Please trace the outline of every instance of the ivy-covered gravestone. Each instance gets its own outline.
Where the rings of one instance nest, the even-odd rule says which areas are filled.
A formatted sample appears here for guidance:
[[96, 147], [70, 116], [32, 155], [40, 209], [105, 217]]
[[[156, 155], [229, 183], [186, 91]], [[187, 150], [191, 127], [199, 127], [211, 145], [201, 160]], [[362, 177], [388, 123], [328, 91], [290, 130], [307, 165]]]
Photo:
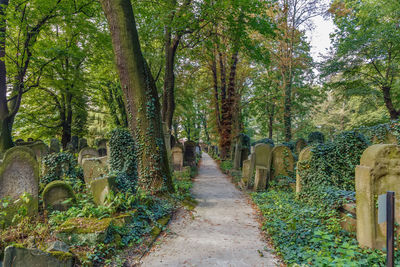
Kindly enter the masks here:
[[79, 140], [78, 151], [80, 151], [85, 148], [89, 146], [88, 145], [87, 139], [83, 138], [80, 138]]
[[310, 161], [312, 157], [311, 147], [306, 147], [300, 152], [299, 157], [297, 164], [296, 173], [296, 193], [300, 193], [301, 192], [302, 182], [302, 172], [310, 167]]
[[280, 176], [289, 176], [293, 175], [294, 171], [294, 159], [291, 151], [288, 146], [281, 145], [277, 145], [279, 146], [274, 147], [272, 151], [272, 176], [271, 174], [272, 179], [274, 179]]
[[66, 182], [57, 180], [59, 181], [54, 181], [48, 184], [44, 189], [42, 195], [43, 202], [43, 206], [45, 210], [52, 210], [65, 211], [69, 209], [72, 205], [75, 200], [75, 195], [71, 186], [66, 183]]

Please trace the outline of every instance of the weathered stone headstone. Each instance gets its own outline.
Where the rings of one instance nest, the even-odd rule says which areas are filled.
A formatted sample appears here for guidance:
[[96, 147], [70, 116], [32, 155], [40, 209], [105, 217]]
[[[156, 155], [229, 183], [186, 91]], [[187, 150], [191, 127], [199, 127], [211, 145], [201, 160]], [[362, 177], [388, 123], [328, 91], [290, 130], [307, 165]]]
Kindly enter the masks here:
[[302, 150], [306, 147], [307, 147], [307, 143], [305, 139], [301, 138], [297, 140], [295, 144], [295, 151], [298, 156]]
[[34, 142], [34, 139], [30, 137], [30, 138], [27, 139], [27, 142]]
[[66, 146], [66, 147], [65, 151], [70, 153], [73, 154], [75, 153], [74, 145], [70, 142], [68, 142]]
[[116, 191], [116, 177], [112, 176], [108, 177], [106, 177], [98, 178], [93, 180], [90, 185], [90, 189], [92, 193], [94, 202], [98, 205], [104, 205], [107, 195], [112, 191]]
[[176, 171], [181, 171], [183, 166], [183, 151], [181, 147], [177, 146], [176, 146], [171, 149], [172, 154], [172, 159], [173, 169]]
[[49, 147], [42, 141], [37, 141], [33, 143], [25, 146], [31, 148], [34, 152], [38, 161], [40, 162], [45, 156], [49, 154]]
[[108, 170], [108, 158], [106, 157], [102, 157], [98, 158], [87, 158], [82, 160], [82, 166], [84, 175], [84, 179], [87, 186], [90, 186], [91, 182], [95, 179], [107, 174]]
[[372, 143], [375, 144], [398, 144], [398, 140], [397, 137], [390, 132], [389, 131], [382, 137], [374, 136], [372, 139]]
[[249, 185], [254, 173], [255, 165], [255, 155], [254, 153], [250, 155], [248, 160], [243, 161], [242, 176], [242, 186], [248, 188], [249, 188]]
[[[75, 200], [75, 195], [70, 185], [63, 181], [58, 180], [50, 183], [44, 188], [42, 195], [43, 202], [43, 206], [45, 210], [52, 210], [65, 211], [69, 209], [72, 205]], [[72, 200], [70, 202], [66, 201], [70, 199]]]
[[[39, 177], [39, 166], [34, 152], [30, 148], [17, 146], [8, 150], [5, 154], [2, 162], [0, 165], [0, 199], [3, 198], [9, 197], [15, 200], [19, 199], [19, 197], [25, 193], [29, 194], [30, 198], [29, 203], [18, 203], [15, 205], [26, 205], [28, 210], [28, 215], [33, 216], [37, 214], [38, 210], [38, 199]], [[10, 223], [14, 214], [12, 214], [18, 210], [10, 207], [7, 210], [9, 213], [5, 219], [7, 223]]]
[[300, 193], [301, 191], [301, 184], [302, 178], [300, 173], [301, 171], [306, 169], [309, 168], [309, 160], [311, 160], [312, 156], [312, 154], [311, 147], [306, 147], [300, 152], [299, 157], [297, 164], [296, 173], [296, 193]]
[[70, 253], [62, 253], [62, 256], [56, 256], [49, 252], [47, 252], [37, 249], [31, 249], [14, 246], [10, 246], [5, 249], [3, 267], [27, 267], [25, 266], [34, 267], [42, 267], [46, 266], [59, 267], [71, 267], [75, 266], [75, 257]]
[[72, 136], [71, 139], [70, 143], [72, 144], [73, 148], [73, 153], [77, 153], [78, 152], [79, 142], [79, 137], [77, 136]]
[[100, 157], [104, 157], [105, 156], [109, 154], [107, 154], [108, 150], [108, 146], [107, 142], [108, 143], [106, 139], [101, 139], [97, 141], [98, 152], [99, 152]]
[[196, 166], [196, 156], [195, 151], [196, 143], [192, 141], [186, 141], [184, 144], [184, 166]]
[[58, 139], [54, 138], [50, 140], [50, 148], [49, 153], [59, 153], [61, 149], [60, 148], [60, 143]]
[[[259, 168], [259, 174], [262, 175], [266, 172], [266, 178], [268, 182], [271, 178], [271, 169], [272, 153], [273, 147], [269, 144], [268, 144], [261, 143], [256, 145], [254, 150], [255, 150], [254, 154], [255, 154], [255, 168], [259, 167], [263, 167], [264, 168]], [[251, 183], [248, 184], [251, 185]], [[259, 178], [261, 177], [260, 175]]]
[[272, 167], [273, 169], [271, 177], [274, 179], [279, 176], [289, 176], [294, 173], [294, 159], [291, 151], [289, 147], [282, 145], [278, 145], [273, 148], [272, 153]]
[[377, 249], [382, 249], [386, 247], [386, 223], [378, 224], [377, 197], [382, 194], [386, 194], [387, 191], [394, 191], [396, 196], [395, 207], [395, 222], [400, 224], [400, 194], [400, 146], [392, 144], [380, 144], [368, 147], [364, 152], [360, 160], [360, 165], [356, 167], [355, 174], [356, 194], [357, 234], [357, 240], [361, 246]]
[[79, 139], [78, 151], [80, 151], [85, 148], [88, 147], [87, 139], [83, 138]]
[[86, 158], [96, 158], [100, 157], [100, 156], [97, 150], [93, 148], [87, 147], [80, 150], [78, 157], [78, 164], [82, 165], [82, 160]]
[[263, 191], [265, 190], [267, 186], [268, 174], [268, 169], [262, 166], [256, 166], [256, 172], [254, 182], [254, 191]]

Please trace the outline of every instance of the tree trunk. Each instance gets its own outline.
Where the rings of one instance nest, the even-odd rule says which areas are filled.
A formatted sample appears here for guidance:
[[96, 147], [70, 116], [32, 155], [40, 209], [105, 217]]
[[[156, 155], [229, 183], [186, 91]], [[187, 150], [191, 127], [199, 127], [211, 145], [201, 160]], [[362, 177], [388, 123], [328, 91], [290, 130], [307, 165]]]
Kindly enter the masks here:
[[172, 123], [175, 108], [175, 97], [174, 93], [175, 79], [174, 71], [176, 50], [179, 44], [180, 39], [179, 35], [172, 40], [171, 32], [169, 28], [166, 29], [165, 46], [165, 60], [166, 60], [164, 80], [163, 98], [162, 105], [162, 117], [163, 121], [167, 123], [167, 126], [170, 131]]
[[0, 15], [2, 18], [1, 25], [3, 25], [0, 29], [0, 154], [3, 153], [14, 145], [12, 139], [12, 131], [13, 117], [9, 113], [7, 97], [6, 71], [6, 67], [4, 59], [5, 57], [5, 45], [6, 23], [4, 14], [4, 10], [8, 4], [8, 0], [0, 0]]
[[130, 0], [100, 0], [109, 25], [116, 62], [123, 91], [126, 108], [129, 118], [128, 120], [131, 131], [135, 139], [137, 150], [137, 159], [139, 179], [138, 184], [139, 187], [151, 193], [160, 193], [167, 190], [171, 192], [174, 191], [172, 181], [164, 139], [160, 113], [160, 107], [156, 85], [148, 66], [142, 54], [134, 16], [132, 6]]
[[390, 115], [391, 120], [396, 120], [399, 118], [400, 114], [400, 110], [396, 110], [393, 104], [392, 99], [390, 92], [391, 88], [390, 86], [383, 86], [382, 89], [383, 94], [384, 98], [384, 102], [387, 108]]
[[292, 139], [291, 126], [291, 87], [288, 83], [285, 87], [284, 106], [284, 125], [285, 141], [288, 142]]
[[231, 145], [232, 141], [233, 113], [234, 104], [235, 100], [235, 86], [236, 70], [238, 58], [238, 52], [234, 52], [232, 56], [232, 63], [230, 71], [229, 82], [227, 90], [227, 95], [225, 101], [223, 101], [221, 109], [222, 114], [221, 119], [221, 133], [219, 145], [220, 149], [220, 156], [223, 160], [228, 158], [230, 154]]

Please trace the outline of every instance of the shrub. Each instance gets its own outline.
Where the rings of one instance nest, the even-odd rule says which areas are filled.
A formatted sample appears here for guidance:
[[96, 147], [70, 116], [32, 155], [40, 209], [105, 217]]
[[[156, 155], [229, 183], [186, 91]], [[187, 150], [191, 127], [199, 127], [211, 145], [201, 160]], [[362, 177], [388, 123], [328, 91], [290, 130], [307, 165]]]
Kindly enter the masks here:
[[310, 144], [319, 143], [323, 143], [325, 142], [325, 138], [323, 133], [317, 131], [315, 132], [311, 132], [308, 137], [308, 143]]
[[274, 146], [274, 142], [273, 140], [268, 138], [263, 138], [265, 139], [262, 139], [252, 143], [251, 145], [254, 146], [257, 144], [263, 143], [264, 144], [271, 144], [269, 145]]

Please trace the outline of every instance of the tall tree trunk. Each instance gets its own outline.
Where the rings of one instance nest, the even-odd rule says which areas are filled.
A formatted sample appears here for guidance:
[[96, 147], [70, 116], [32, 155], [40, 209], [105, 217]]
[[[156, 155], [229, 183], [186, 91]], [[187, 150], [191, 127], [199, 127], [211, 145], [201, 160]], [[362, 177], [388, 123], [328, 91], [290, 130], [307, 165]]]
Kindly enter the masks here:
[[8, 0], [0, 0], [0, 15], [2, 18], [0, 25], [4, 25], [0, 29], [0, 153], [2, 153], [13, 146], [12, 136], [12, 132], [13, 116], [10, 116], [9, 111], [7, 97], [6, 71], [5, 58], [5, 42], [6, 28], [5, 13], [4, 9], [8, 6]]
[[288, 85], [287, 83], [285, 87], [284, 106], [284, 125], [285, 141], [288, 142], [292, 139], [291, 124], [291, 106], [292, 108], [291, 97], [292, 92], [291, 88], [291, 84], [290, 80]]
[[219, 135], [221, 135], [221, 122], [219, 97], [218, 80], [217, 69], [216, 56], [215, 51], [214, 53], [211, 64], [211, 68], [213, 79], [214, 96], [215, 106], [215, 116], [216, 120], [217, 128]]
[[134, 16], [132, 6], [130, 0], [100, 0], [109, 25], [115, 57], [125, 101], [126, 109], [129, 117], [128, 122], [132, 133], [135, 138], [137, 150], [137, 159], [139, 179], [138, 183], [139, 187], [152, 193], [159, 193], [167, 190], [171, 192], [174, 191], [172, 181], [163, 133], [160, 112], [160, 107], [156, 85], [148, 66], [142, 54]]
[[273, 136], [273, 127], [274, 115], [274, 111], [275, 107], [273, 104], [272, 106], [268, 116], [269, 118], [269, 124], [268, 128], [269, 132], [268, 138], [272, 140]]
[[391, 88], [390, 86], [383, 86], [382, 89], [383, 94], [384, 98], [384, 102], [388, 111], [390, 115], [391, 120], [397, 120], [400, 116], [400, 109], [398, 110], [396, 110], [393, 104], [392, 99], [390, 92]]
[[227, 95], [225, 101], [223, 101], [221, 109], [222, 110], [221, 123], [221, 133], [219, 145], [220, 149], [220, 155], [221, 159], [227, 159], [230, 154], [231, 145], [232, 141], [233, 113], [234, 104], [235, 100], [235, 84], [236, 72], [238, 57], [238, 52], [234, 52], [231, 59], [231, 66], [229, 79], [229, 83], [227, 89]]
[[72, 131], [72, 120], [73, 116], [72, 103], [72, 94], [67, 90], [63, 98], [64, 98], [64, 106], [63, 104], [64, 109], [61, 116], [62, 120], [62, 137], [61, 142], [64, 150], [67, 148], [67, 144], [71, 141]]
[[174, 92], [175, 80], [174, 70], [175, 66], [175, 60], [176, 52], [181, 38], [178, 34], [173, 40], [170, 28], [166, 26], [165, 47], [165, 58], [166, 62], [165, 65], [164, 86], [163, 90], [162, 113], [162, 117], [163, 121], [167, 123], [167, 126], [170, 131], [172, 123], [175, 108], [175, 96]]

